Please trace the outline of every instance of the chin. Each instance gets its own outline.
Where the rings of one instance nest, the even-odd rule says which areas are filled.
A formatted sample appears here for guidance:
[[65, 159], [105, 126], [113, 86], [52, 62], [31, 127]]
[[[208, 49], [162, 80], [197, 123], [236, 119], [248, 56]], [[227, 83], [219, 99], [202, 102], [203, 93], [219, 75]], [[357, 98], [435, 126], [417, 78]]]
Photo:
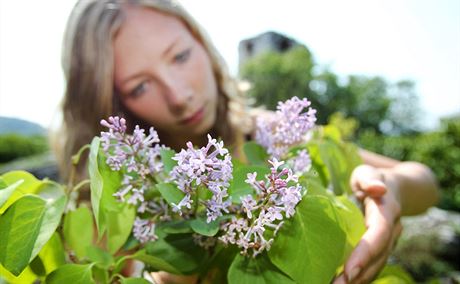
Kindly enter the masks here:
[[215, 119], [210, 119], [207, 121], [202, 121], [204, 122], [195, 129], [195, 133], [199, 135], [205, 135], [209, 133], [210, 133], [214, 125], [215, 121]]

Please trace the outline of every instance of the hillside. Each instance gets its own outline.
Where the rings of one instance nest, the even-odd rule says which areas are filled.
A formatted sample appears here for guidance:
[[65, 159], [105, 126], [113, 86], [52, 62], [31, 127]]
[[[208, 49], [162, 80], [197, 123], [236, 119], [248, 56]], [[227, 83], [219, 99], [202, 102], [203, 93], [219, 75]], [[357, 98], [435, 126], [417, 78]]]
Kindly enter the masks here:
[[25, 135], [29, 136], [30, 135], [46, 135], [46, 129], [40, 125], [36, 123], [16, 118], [4, 117], [0, 116], [0, 135], [9, 133], [13, 133]]

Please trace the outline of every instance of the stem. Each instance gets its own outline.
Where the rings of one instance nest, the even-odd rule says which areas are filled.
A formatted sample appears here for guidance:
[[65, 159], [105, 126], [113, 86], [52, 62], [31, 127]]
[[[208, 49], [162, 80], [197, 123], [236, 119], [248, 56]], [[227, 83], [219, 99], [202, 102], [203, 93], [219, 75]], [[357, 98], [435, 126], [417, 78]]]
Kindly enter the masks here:
[[71, 159], [72, 159], [72, 164], [75, 166], [79, 163], [81, 155], [85, 150], [90, 149], [91, 145], [89, 144], [85, 144], [87, 145], [82, 146], [77, 153], [78, 154], [73, 155]]
[[73, 185], [75, 179], [76, 173], [76, 168], [80, 160], [80, 158], [82, 154], [85, 150], [90, 149], [91, 144], [87, 144], [83, 146], [82, 146], [77, 153], [78, 154], [73, 155], [71, 159], [72, 165], [71, 171], [70, 172], [67, 186], [68, 192], [69, 193], [72, 191]]
[[90, 179], [86, 179], [78, 183], [75, 187], [71, 188], [69, 192], [77, 191], [81, 189], [83, 187], [89, 184], [90, 184]]

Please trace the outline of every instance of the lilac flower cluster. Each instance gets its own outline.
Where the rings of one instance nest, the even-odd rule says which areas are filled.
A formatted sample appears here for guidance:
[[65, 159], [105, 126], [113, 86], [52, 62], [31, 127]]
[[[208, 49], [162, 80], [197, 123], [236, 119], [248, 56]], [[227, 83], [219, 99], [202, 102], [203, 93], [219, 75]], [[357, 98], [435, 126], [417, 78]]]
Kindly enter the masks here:
[[[277, 169], [285, 163], [274, 158], [270, 163], [272, 165], [270, 174], [266, 176], [266, 180], [257, 181], [257, 172], [248, 174], [246, 182], [254, 188], [255, 192], [255, 198], [251, 195], [247, 195], [241, 199], [241, 207], [246, 216], [238, 218], [234, 217], [231, 221], [222, 225], [225, 234], [218, 238], [225, 244], [235, 244], [242, 249], [242, 254], [247, 255], [251, 249], [254, 257], [265, 250], [269, 250], [279, 229], [283, 224], [285, 218], [289, 218], [294, 215], [296, 205], [301, 201], [303, 188], [297, 182], [297, 178], [289, 168]], [[296, 185], [287, 185], [291, 180]]]
[[[301, 99], [294, 97], [284, 102], [279, 102], [277, 108], [275, 115], [269, 119], [264, 118], [257, 121], [257, 129], [255, 138], [258, 143], [265, 147], [271, 156], [279, 159], [286, 154], [290, 146], [294, 145], [302, 141], [309, 130], [313, 128], [316, 121], [316, 110], [309, 107], [312, 103], [305, 98]], [[306, 112], [302, 112], [307, 108]]]
[[136, 218], [133, 228], [133, 236], [142, 243], [158, 239], [155, 233], [155, 223], [151, 221], [157, 217], [162, 221], [171, 219], [169, 206], [165, 201], [158, 197], [154, 200], [145, 200], [145, 193], [147, 189], [151, 188], [158, 177], [158, 175], [163, 169], [163, 163], [161, 162], [160, 151], [165, 147], [153, 143], [159, 143], [159, 138], [157, 132], [151, 127], [149, 131], [149, 135], [145, 135], [144, 131], [137, 124], [132, 135], [126, 134], [127, 128], [125, 119], [117, 117], [109, 117], [107, 121], [102, 119], [101, 124], [110, 130], [107, 132], [101, 132], [101, 142], [102, 148], [106, 157], [106, 162], [112, 170], [123, 172], [123, 177], [120, 188], [114, 195], [121, 202], [125, 202], [137, 206], [138, 213], [148, 213], [153, 217], [152, 220], [145, 219]]
[[223, 141], [218, 142], [208, 134], [208, 145], [199, 149], [194, 149], [192, 143], [188, 141], [186, 150], [182, 149], [180, 153], [176, 154], [174, 158], [178, 163], [173, 169], [170, 175], [181, 191], [185, 193], [185, 197], [177, 204], [173, 204], [173, 211], [183, 213], [183, 207], [190, 209], [193, 203], [192, 196], [197, 191], [200, 186], [203, 186], [212, 192], [212, 197], [204, 202], [207, 212], [207, 223], [215, 220], [225, 212], [228, 213], [228, 207], [232, 204], [228, 197], [227, 189], [232, 176], [232, 166], [231, 157], [227, 149], [223, 147]]
[[288, 165], [293, 171], [293, 172], [297, 174], [301, 174], [306, 172], [310, 170], [312, 163], [310, 156], [307, 151], [307, 150], [303, 149], [296, 152], [296, 156], [295, 156], [287, 161]]
[[143, 130], [137, 124], [131, 136], [126, 133], [127, 128], [125, 119], [117, 117], [109, 117], [108, 121], [102, 119], [101, 124], [110, 130], [107, 132], [101, 132], [101, 144], [104, 152], [107, 158], [106, 162], [112, 170], [116, 171], [125, 170], [121, 188], [114, 194], [119, 200], [124, 202], [126, 197], [128, 197], [127, 203], [135, 205], [144, 203], [144, 191], [151, 186], [146, 177], [151, 176], [161, 171], [163, 167], [160, 157], [161, 146], [157, 144], [152, 147], [152, 144], [160, 142], [157, 132], [151, 126], [149, 135], [146, 136]]
[[142, 243], [145, 243], [149, 241], [153, 241], [158, 239], [158, 237], [155, 233], [155, 227], [156, 227], [155, 223], [149, 220], [143, 219], [136, 217], [133, 227], [133, 233], [134, 237]]

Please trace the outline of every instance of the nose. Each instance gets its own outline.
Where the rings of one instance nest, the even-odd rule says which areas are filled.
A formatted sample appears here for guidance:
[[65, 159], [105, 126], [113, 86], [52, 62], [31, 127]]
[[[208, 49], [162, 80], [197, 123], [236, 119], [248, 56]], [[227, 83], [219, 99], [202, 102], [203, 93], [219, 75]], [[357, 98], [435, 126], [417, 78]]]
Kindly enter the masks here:
[[177, 111], [185, 108], [192, 98], [192, 90], [186, 86], [186, 82], [176, 77], [169, 77], [164, 80], [165, 93], [165, 97], [169, 107], [173, 110]]

